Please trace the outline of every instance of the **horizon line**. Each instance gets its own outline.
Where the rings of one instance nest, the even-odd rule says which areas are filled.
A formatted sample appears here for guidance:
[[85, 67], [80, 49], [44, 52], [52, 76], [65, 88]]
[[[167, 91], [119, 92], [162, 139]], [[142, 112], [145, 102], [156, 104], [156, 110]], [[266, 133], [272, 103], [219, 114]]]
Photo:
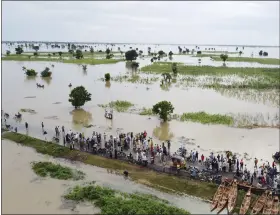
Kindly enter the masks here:
[[179, 45], [198, 46], [235, 46], [254, 47], [280, 47], [280, 45], [256, 45], [234, 44], [198, 44], [200, 43], [194, 44], [186, 44], [180, 43], [182, 44], [168, 43], [139, 43], [131, 42], [127, 43], [121, 42], [79, 42], [69, 41], [65, 42], [57, 41], [30, 41], [24, 40], [10, 41], [6, 40], [5, 42], [3, 39], [2, 43], [14, 42], [21, 43], [27, 43], [25, 42], [32, 43], [67, 43], [90, 44], [129, 44], [148, 45]]

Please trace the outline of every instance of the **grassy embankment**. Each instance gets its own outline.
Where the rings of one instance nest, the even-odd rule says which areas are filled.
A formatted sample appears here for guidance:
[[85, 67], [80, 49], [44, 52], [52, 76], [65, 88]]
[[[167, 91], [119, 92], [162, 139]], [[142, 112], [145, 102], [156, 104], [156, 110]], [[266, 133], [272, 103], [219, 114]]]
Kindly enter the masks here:
[[211, 199], [215, 192], [218, 187], [214, 184], [184, 179], [162, 173], [158, 173], [154, 171], [143, 168], [137, 165], [130, 164], [125, 162], [113, 159], [109, 159], [102, 157], [75, 150], [70, 150], [69, 148], [58, 145], [17, 133], [8, 132], [3, 134], [2, 137], [3, 138], [11, 140], [24, 146], [32, 147], [39, 153], [50, 155], [54, 157], [63, 158], [82, 162], [88, 164], [116, 171], [121, 173], [126, 169], [129, 173], [130, 178], [136, 182], [149, 186], [162, 191], [167, 192], [181, 194], [187, 194], [199, 197], [207, 200]]
[[64, 196], [64, 198], [72, 200], [79, 202], [84, 201], [88, 201], [93, 202], [96, 206], [100, 208], [102, 214], [112, 215], [117, 214], [121, 215], [122, 214], [191, 214], [187, 211], [170, 205], [168, 201], [159, 198], [155, 196], [151, 195], [136, 193], [130, 194], [121, 192], [108, 188], [98, 186], [92, 184], [85, 186], [77, 186], [72, 189], [69, 193]]
[[[59, 52], [57, 51], [53, 52], [37, 52], [38, 54], [38, 56], [42, 56], [47, 57], [50, 55], [53, 57], [59, 57]], [[107, 53], [105, 52], [93, 52], [95, 53], [87, 52], [83, 52], [83, 54], [85, 57], [98, 56], [103, 56], [105, 57]], [[21, 55], [13, 54], [8, 55], [12, 57], [21, 56], [30, 56], [34, 57], [34, 52], [24, 52]], [[62, 57], [71, 57], [74, 55], [68, 52], [62, 52]], [[112, 54], [117, 54], [122, 55], [120, 54], [122, 53], [113, 51]], [[56, 54], [53, 54], [54, 53]]]
[[[184, 75], [189, 79], [193, 79], [199, 76], [209, 77], [213, 76], [215, 78], [213, 83], [205, 83], [201, 86], [211, 88], [237, 88], [242, 89], [246, 88], [257, 89], [280, 89], [279, 76], [280, 68], [243, 68], [223, 67], [201, 66], [189, 66], [182, 63], [177, 63], [178, 74]], [[168, 73], [172, 73], [172, 63], [168, 62], [158, 62], [141, 68], [141, 72], [160, 74], [168, 72]], [[238, 76], [244, 79], [242, 82], [233, 81], [232, 83], [225, 84], [221, 82], [223, 77], [230, 77], [232, 76]]]
[[93, 58], [75, 59], [62, 59], [49, 57], [49, 58], [32, 57], [30, 58], [26, 55], [21, 55], [19, 56], [12, 56], [2, 57], [2, 60], [11, 61], [40, 61], [59, 62], [65, 63], [80, 64], [87, 64], [91, 65], [106, 64], [113, 64], [115, 63], [125, 61], [121, 59], [97, 59]]
[[[163, 173], [158, 173], [154, 171], [143, 168], [137, 165], [130, 164], [119, 160], [109, 159], [102, 157], [75, 150], [71, 150], [68, 148], [52, 143], [41, 140], [17, 133], [8, 132], [3, 134], [2, 138], [8, 139], [24, 146], [34, 148], [38, 153], [45, 154], [55, 157], [78, 161], [91, 165], [116, 171], [116, 172], [121, 173], [126, 169], [129, 173], [130, 178], [134, 181], [164, 192], [180, 194], [186, 194], [198, 197], [209, 201], [213, 196], [217, 188], [217, 185], [210, 183], [184, 179], [176, 176]], [[101, 194], [108, 192], [115, 192], [113, 191], [109, 191], [105, 188], [96, 188], [100, 190], [98, 191], [94, 188], [85, 187], [87, 188], [78, 187], [67, 195], [66, 198], [77, 200], [93, 200], [93, 196], [86, 190], [92, 189]], [[236, 213], [239, 209], [245, 193], [239, 190], [238, 195], [237, 204], [235, 209]], [[103, 202], [104, 205], [97, 205], [101, 208], [111, 202], [110, 199], [107, 203]], [[99, 197], [94, 200], [101, 200]], [[254, 194], [253, 199], [257, 198]], [[128, 201], [128, 199], [124, 199], [124, 201]], [[128, 193], [123, 195], [129, 195]]]
[[108, 104], [104, 104], [106, 105], [102, 104], [98, 105], [100, 107], [105, 108], [110, 107], [114, 109], [119, 112], [126, 112], [130, 107], [134, 106], [131, 102], [119, 100], [115, 101], [113, 101]]
[[[258, 63], [263, 64], [276, 65], [280, 65], [280, 59], [272, 58], [260, 58], [242, 57], [232, 57], [230, 56], [227, 60], [227, 62], [241, 62]], [[222, 61], [222, 59], [218, 56], [210, 54], [203, 54], [199, 55], [195, 55], [192, 57], [212, 57], [213, 60], [218, 61]]]
[[34, 172], [38, 175], [42, 177], [46, 177], [49, 176], [52, 178], [63, 180], [70, 180], [68, 179], [79, 180], [84, 179], [85, 175], [83, 172], [72, 169], [71, 168], [62, 166], [58, 164], [56, 164], [49, 162], [32, 162], [32, 168]]

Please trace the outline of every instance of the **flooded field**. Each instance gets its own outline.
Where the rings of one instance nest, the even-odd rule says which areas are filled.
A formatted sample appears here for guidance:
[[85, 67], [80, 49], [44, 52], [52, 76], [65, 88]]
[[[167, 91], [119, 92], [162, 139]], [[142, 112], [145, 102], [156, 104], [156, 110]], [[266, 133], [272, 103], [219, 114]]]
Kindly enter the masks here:
[[[73, 202], [64, 200], [62, 197], [69, 189], [76, 185], [82, 185], [88, 182], [96, 181], [96, 184], [129, 193], [138, 192], [155, 195], [160, 198], [165, 199], [176, 206], [187, 210], [193, 214], [210, 213], [209, 208], [209, 204], [193, 198], [185, 196], [186, 197], [172, 195], [159, 192], [142, 185], [136, 184], [124, 178], [124, 177], [109, 173], [104, 169], [78, 163], [71, 163], [67, 161], [59, 159], [54, 159], [48, 156], [38, 154], [32, 149], [27, 147], [23, 147], [7, 140], [2, 140], [2, 153], [3, 157], [2, 168], [3, 178], [2, 176], [3, 194], [2, 209], [4, 214], [15, 214], [19, 213], [23, 214], [39, 214], [43, 212], [50, 214], [96, 214], [100, 213], [99, 209], [94, 207], [91, 203], [83, 203], [77, 204]], [[82, 181], [72, 181], [58, 180], [50, 178], [40, 178], [32, 171], [30, 163], [34, 161], [48, 161], [60, 164], [75, 169], [83, 171], [87, 177]]]
[[[24, 108], [35, 110], [34, 114], [23, 113], [23, 119], [17, 126], [20, 132], [24, 132], [23, 124], [27, 121], [30, 127], [29, 134], [44, 139], [40, 126], [43, 121], [50, 138], [54, 133], [54, 127], [63, 125], [69, 130], [83, 131], [89, 137], [93, 130], [103, 133], [104, 132], [115, 134], [120, 131], [137, 133], [146, 130], [149, 136], [153, 137], [157, 143], [169, 139], [173, 142], [171, 146], [174, 152], [183, 143], [189, 150], [197, 150], [207, 156], [211, 151], [218, 152], [229, 150], [243, 157], [246, 152], [248, 160], [247, 166], [253, 166], [252, 158], [257, 157], [271, 162], [271, 155], [279, 149], [279, 130], [274, 128], [241, 129], [218, 125], [204, 125], [197, 123], [173, 121], [162, 123], [155, 117], [144, 116], [128, 113], [115, 113], [113, 122], [104, 118], [104, 110], [97, 105], [104, 104], [117, 100], [127, 100], [134, 104], [136, 109], [145, 107], [150, 108], [156, 103], [163, 100], [171, 101], [175, 108], [174, 113], [193, 112], [203, 111], [214, 114], [221, 114], [246, 115], [254, 121], [265, 120], [275, 123], [279, 121], [279, 99], [277, 92], [269, 91], [217, 89], [209, 89], [194, 87], [171, 86], [169, 90], [163, 90], [159, 85], [159, 81], [147, 84], [112, 81], [109, 85], [101, 80], [108, 71], [113, 78], [119, 75], [131, 75], [131, 71], [126, 68], [125, 61], [114, 64], [88, 66], [85, 72], [80, 65], [48, 62], [31, 62], [3, 61], [2, 68], [2, 109], [12, 115]], [[67, 86], [70, 82], [74, 87], [82, 85], [92, 94], [92, 100], [84, 105], [82, 110], [74, 110], [68, 100], [71, 89]], [[53, 73], [52, 78], [28, 78], [22, 70], [23, 66], [34, 69], [39, 72], [46, 67], [50, 67]], [[138, 59], [141, 67], [150, 64], [149, 59]], [[36, 88], [36, 83], [45, 84], [45, 89]], [[13, 119], [9, 119], [8, 123], [13, 124], [17, 123]], [[155, 77], [152, 75], [138, 74], [144, 77]], [[184, 57], [186, 61], [195, 59], [192, 57]], [[183, 56], [173, 56], [178, 57], [178, 61], [183, 61]], [[84, 128], [85, 125], [93, 124], [92, 128]], [[273, 65], [261, 65], [266, 68]], [[236, 67], [241, 65], [232, 65]]]

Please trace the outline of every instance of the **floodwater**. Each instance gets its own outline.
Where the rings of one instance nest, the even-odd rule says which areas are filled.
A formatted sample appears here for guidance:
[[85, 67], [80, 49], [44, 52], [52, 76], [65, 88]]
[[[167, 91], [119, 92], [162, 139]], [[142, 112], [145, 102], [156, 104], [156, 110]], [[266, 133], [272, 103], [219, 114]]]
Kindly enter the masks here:
[[[272, 154], [279, 149], [279, 129], [265, 128], [251, 129], [241, 129], [218, 125], [206, 125], [174, 121], [162, 123], [155, 117], [141, 116], [128, 113], [114, 113], [114, 120], [107, 120], [104, 116], [104, 110], [97, 105], [117, 100], [126, 100], [135, 104], [136, 108], [149, 107], [162, 100], [171, 101], [175, 108], [175, 113], [204, 111], [210, 113], [218, 113], [247, 114], [254, 117], [260, 114], [269, 117], [272, 121], [279, 112], [279, 108], [262, 100], [253, 101], [220, 93], [213, 90], [197, 88], [182, 89], [174, 87], [168, 91], [163, 90], [156, 84], [150, 85], [112, 82], [109, 86], [100, 80], [108, 71], [113, 76], [126, 73], [125, 62], [115, 64], [88, 66], [86, 73], [80, 65], [46, 62], [22, 62], [2, 61], [2, 109], [12, 116], [22, 108], [34, 109], [36, 114], [23, 113], [23, 121], [17, 125], [19, 132], [24, 132], [24, 122], [29, 122], [29, 134], [43, 139], [41, 128], [41, 122], [45, 123], [45, 128], [48, 132], [48, 138], [53, 136], [55, 126], [65, 126], [66, 130], [70, 129], [84, 132], [86, 136], [91, 136], [92, 131], [107, 132], [115, 135], [117, 131], [138, 133], [145, 130], [154, 138], [157, 143], [171, 138], [173, 152], [183, 143], [189, 150], [197, 150], [207, 156], [212, 151], [216, 152], [229, 150], [242, 156], [246, 153], [249, 158], [257, 158], [271, 161]], [[68, 100], [71, 89], [67, 86], [70, 82], [74, 87], [82, 85], [92, 94], [92, 100], [84, 105], [82, 110], [74, 110]], [[39, 72], [47, 66], [51, 68], [53, 75], [52, 79], [34, 78], [27, 78], [22, 70], [22, 66], [34, 69]], [[44, 89], [35, 87], [37, 82], [45, 85]], [[7, 123], [15, 125], [14, 119], [9, 119]], [[90, 129], [82, 126], [90, 124], [94, 125]], [[248, 161], [247, 166], [253, 165], [253, 161]]]
[[[160, 198], [167, 200], [172, 204], [176, 206], [187, 210], [194, 214], [203, 214], [210, 213], [208, 204], [200, 200], [186, 196], [177, 196], [163, 193], [147, 187], [143, 185], [137, 184], [129, 180], [124, 179], [124, 177], [109, 173], [104, 169], [80, 163], [71, 163], [65, 160], [57, 159], [36, 153], [32, 148], [22, 146], [7, 140], [2, 140], [2, 197], [2, 212], [5, 214], [42, 214], [42, 212], [45, 214], [97, 214], [101, 211], [89, 203], [76, 204], [71, 201], [65, 201], [62, 196], [67, 193], [68, 189], [76, 185], [82, 185], [88, 182], [96, 181], [96, 184], [109, 187], [125, 192], [140, 192], [155, 195]], [[67, 181], [48, 178], [44, 179], [39, 177], [32, 171], [30, 163], [34, 161], [50, 161], [82, 171], [86, 174], [86, 178], [81, 181]]]

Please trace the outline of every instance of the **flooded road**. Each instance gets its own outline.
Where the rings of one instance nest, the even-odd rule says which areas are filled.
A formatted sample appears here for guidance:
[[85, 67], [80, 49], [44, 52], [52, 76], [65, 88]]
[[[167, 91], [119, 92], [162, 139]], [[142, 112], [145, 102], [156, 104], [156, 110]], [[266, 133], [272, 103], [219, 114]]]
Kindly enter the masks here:
[[[81, 185], [87, 182], [96, 181], [96, 184], [110, 187], [125, 192], [141, 192], [155, 195], [160, 198], [167, 200], [176, 206], [187, 210], [194, 214], [209, 214], [209, 204], [188, 196], [182, 197], [163, 193], [124, 179], [124, 177], [108, 173], [106, 169], [91, 166], [80, 163], [73, 163], [60, 159], [55, 159], [49, 156], [38, 154], [31, 148], [22, 146], [7, 140], [2, 140], [2, 192], [3, 196], [2, 201], [2, 212], [5, 214], [9, 213], [34, 214], [63, 214], [95, 214], [101, 212], [89, 203], [85, 203], [76, 205], [72, 202], [66, 201], [61, 196], [66, 193], [68, 189], [76, 185]], [[82, 171], [86, 174], [86, 178], [82, 181], [72, 181], [58, 180], [49, 178], [43, 179], [39, 177], [32, 171], [30, 161], [50, 161]]]
[[[66, 131], [70, 129], [84, 132], [86, 136], [91, 136], [93, 130], [102, 133], [106, 132], [115, 135], [117, 131], [138, 133], [146, 130], [149, 136], [153, 137], [156, 143], [169, 139], [172, 143], [171, 148], [174, 152], [181, 144], [185, 144], [188, 150], [198, 150], [200, 154], [209, 155], [211, 151], [218, 152], [229, 150], [243, 157], [245, 153], [251, 158], [263, 159], [272, 162], [271, 155], [279, 149], [279, 129], [264, 128], [252, 129], [240, 129], [217, 125], [206, 125], [174, 121], [162, 123], [155, 117], [142, 116], [126, 113], [114, 113], [114, 121], [108, 120], [104, 117], [104, 110], [97, 105], [104, 104], [116, 100], [126, 100], [135, 104], [136, 108], [149, 107], [162, 100], [171, 101], [175, 108], [175, 113], [180, 114], [184, 112], [203, 111], [210, 113], [226, 114], [226, 113], [255, 115], [260, 114], [272, 118], [279, 113], [279, 108], [263, 101], [259, 101], [253, 102], [235, 97], [225, 96], [213, 90], [196, 88], [190, 88], [186, 90], [175, 88], [169, 91], [162, 91], [158, 84], [150, 85], [147, 91], [147, 85], [111, 82], [110, 86], [99, 80], [105, 73], [109, 72], [113, 75], [126, 73], [125, 62], [114, 64], [89, 66], [85, 73], [80, 65], [44, 62], [17, 62], [3, 61], [2, 68], [2, 109], [12, 116], [22, 108], [27, 108], [35, 110], [36, 114], [23, 113], [22, 122], [17, 125], [19, 133], [25, 131], [23, 124], [27, 121], [29, 125], [29, 135], [44, 139], [41, 128], [41, 122], [45, 123], [45, 128], [48, 132], [50, 137], [54, 136], [54, 127], [65, 125]], [[71, 90], [68, 86], [71, 82], [74, 87], [82, 85], [92, 94], [92, 100], [84, 105], [82, 110], [73, 111], [73, 107], [68, 101], [68, 97]], [[33, 79], [27, 78], [22, 70], [22, 66], [34, 69], [39, 72], [47, 66], [51, 68], [54, 76], [50, 79], [43, 79], [39, 77]], [[44, 89], [36, 88], [36, 83], [46, 84]], [[253, 160], [245, 161], [248, 167], [253, 166]], [[15, 121], [11, 118], [8, 123], [15, 125]], [[86, 128], [82, 125], [94, 125], [90, 128]]]

